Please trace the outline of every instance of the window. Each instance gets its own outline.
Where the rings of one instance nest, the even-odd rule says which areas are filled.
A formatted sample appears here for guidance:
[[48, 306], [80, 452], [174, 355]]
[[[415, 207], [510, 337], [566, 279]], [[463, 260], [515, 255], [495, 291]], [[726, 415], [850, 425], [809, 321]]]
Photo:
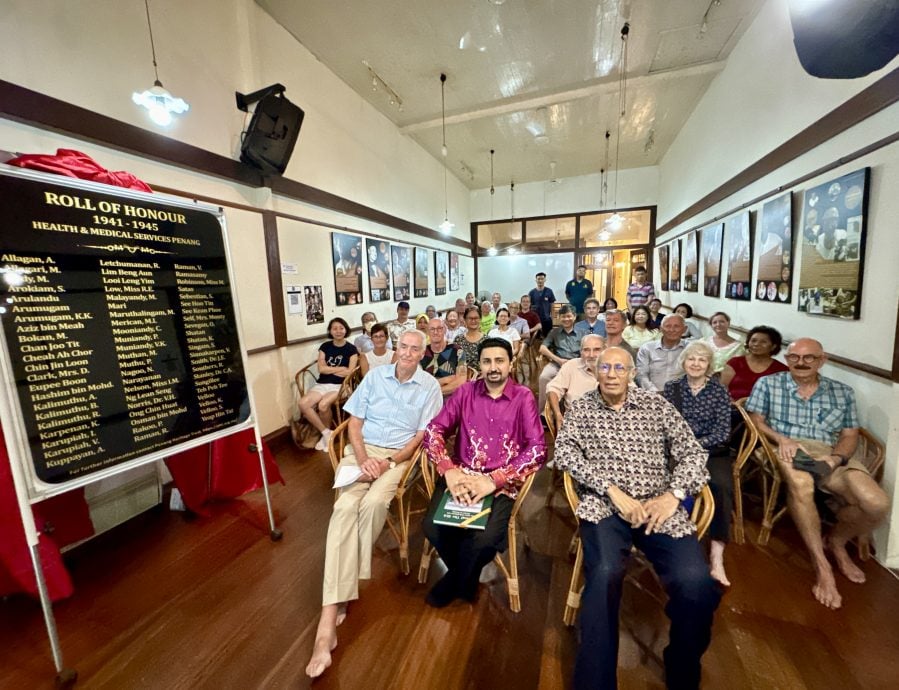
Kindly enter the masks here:
[[582, 215], [580, 230], [580, 247], [609, 247], [644, 244], [648, 244], [650, 235], [651, 213], [647, 208], [633, 211], [622, 211], [617, 213], [621, 220], [614, 218], [616, 214], [609, 212]]
[[572, 217], [548, 218], [527, 221], [525, 227], [526, 245], [527, 251], [544, 250], [575, 249], [575, 240], [576, 218]]

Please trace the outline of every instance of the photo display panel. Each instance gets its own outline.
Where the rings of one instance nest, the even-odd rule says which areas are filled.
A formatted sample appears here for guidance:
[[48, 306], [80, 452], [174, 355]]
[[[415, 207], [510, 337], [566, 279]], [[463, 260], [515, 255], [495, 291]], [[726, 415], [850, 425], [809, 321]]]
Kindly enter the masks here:
[[239, 424], [250, 417], [250, 409], [221, 221], [215, 213], [188, 205], [183, 206], [101, 185], [70, 186], [53, 176], [20, 176], [0, 173], [0, 198], [4, 212], [0, 225], [0, 315], [35, 478], [48, 484], [61, 484]]

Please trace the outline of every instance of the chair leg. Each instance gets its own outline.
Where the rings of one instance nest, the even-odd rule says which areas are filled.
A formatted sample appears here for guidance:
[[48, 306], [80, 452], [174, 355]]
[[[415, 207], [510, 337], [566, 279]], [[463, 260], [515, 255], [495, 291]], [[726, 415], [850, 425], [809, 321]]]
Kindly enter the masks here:
[[583, 551], [578, 538], [576, 556], [571, 578], [570, 585], [568, 590], [565, 608], [563, 614], [563, 624], [569, 627], [575, 624], [580, 604], [581, 591], [580, 584], [583, 562]]
[[509, 525], [509, 546], [508, 550], [509, 556], [509, 571], [507, 579], [507, 583], [510, 605], [510, 609], [516, 613], [520, 612], [521, 608], [517, 561], [517, 549], [516, 526], [513, 520]]
[[422, 547], [422, 555], [419, 568], [418, 578], [418, 582], [422, 584], [427, 582], [430, 563], [432, 554], [434, 550], [433, 546], [426, 540], [425, 540]]
[[745, 543], [744, 520], [742, 495], [741, 478], [740, 473], [736, 468], [733, 475], [734, 497], [734, 518], [733, 522], [734, 542], [741, 545]]
[[775, 507], [779, 491], [781, 481], [779, 477], [771, 477], [770, 490], [766, 496], [764, 514], [762, 524], [757, 543], [763, 546], [767, 545], [773, 528]]
[[870, 560], [871, 556], [871, 534], [865, 534], [867, 535], [862, 535], [857, 538], [857, 546], [859, 558], [862, 561]]
[[409, 528], [409, 506], [405, 506], [405, 496], [403, 495], [398, 497], [396, 503], [399, 516], [398, 522], [399, 524], [399, 553], [401, 569], [404, 575], [409, 575], [410, 571], [408, 542]]

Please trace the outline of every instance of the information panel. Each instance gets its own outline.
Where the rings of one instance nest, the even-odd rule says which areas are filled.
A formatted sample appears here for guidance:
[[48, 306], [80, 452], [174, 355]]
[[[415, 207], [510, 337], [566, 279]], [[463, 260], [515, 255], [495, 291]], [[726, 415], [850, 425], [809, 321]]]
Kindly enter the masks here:
[[82, 183], [71, 186], [55, 175], [21, 176], [0, 170], [0, 314], [35, 479], [58, 485], [239, 424], [251, 416], [220, 215], [210, 210], [153, 199], [153, 195], [121, 192], [112, 187]]

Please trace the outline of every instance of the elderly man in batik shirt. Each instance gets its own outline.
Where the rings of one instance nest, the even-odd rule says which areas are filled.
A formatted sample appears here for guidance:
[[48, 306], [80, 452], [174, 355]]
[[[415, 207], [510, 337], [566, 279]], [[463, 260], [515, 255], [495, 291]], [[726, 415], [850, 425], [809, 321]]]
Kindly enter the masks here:
[[[472, 601], [476, 596], [481, 569], [507, 547], [507, 529], [515, 498], [525, 479], [541, 467], [545, 459], [545, 444], [543, 431], [531, 391], [510, 378], [512, 349], [508, 341], [500, 338], [488, 338], [478, 345], [482, 379], [465, 383], [446, 401], [442, 410], [426, 428], [424, 443], [430, 461], [435, 464], [439, 476], [429, 509], [423, 523], [425, 535], [437, 550], [449, 571], [430, 591], [426, 601], [431, 606], [444, 607], [458, 597]], [[443, 494], [448, 490], [455, 501], [469, 506], [490, 495], [494, 496], [490, 515], [484, 531], [434, 524], [434, 517]], [[446, 438], [456, 432], [456, 457], [450, 457], [446, 447]]]
[[566, 414], [553, 453], [557, 467], [568, 472], [575, 481], [580, 502], [577, 513], [584, 558], [585, 584], [580, 615], [581, 639], [575, 667], [574, 687], [609, 690], [617, 687], [619, 605], [626, 566], [633, 545], [640, 549], [654, 566], [670, 598], [665, 611], [671, 621], [669, 644], [664, 653], [666, 680], [668, 688], [698, 688], [701, 674], [700, 660], [710, 641], [713, 615], [721, 597], [697, 539], [694, 526], [681, 502], [688, 495], [696, 495], [707, 482], [706, 454], [678, 410], [663, 397], [630, 385], [636, 368], [630, 354], [614, 346], [601, 353], [597, 367], [598, 388], [576, 400]]

